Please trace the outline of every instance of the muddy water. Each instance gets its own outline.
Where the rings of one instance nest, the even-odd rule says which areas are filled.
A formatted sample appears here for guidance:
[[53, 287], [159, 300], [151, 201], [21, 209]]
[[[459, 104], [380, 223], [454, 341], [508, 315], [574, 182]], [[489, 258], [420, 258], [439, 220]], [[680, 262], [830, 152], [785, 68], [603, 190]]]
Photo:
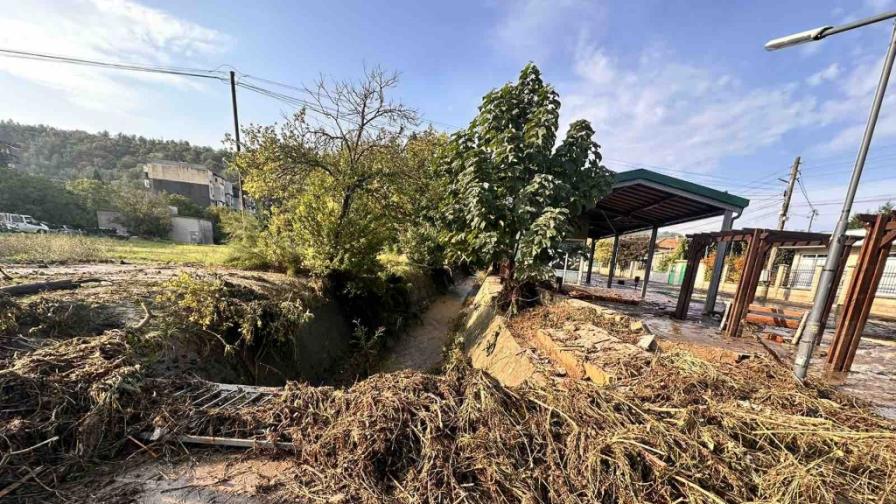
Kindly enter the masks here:
[[380, 369], [385, 372], [408, 370], [430, 371], [439, 367], [442, 361], [444, 348], [451, 336], [451, 329], [461, 310], [465, 299], [470, 293], [474, 285], [474, 278], [466, 278], [435, 300], [423, 315], [421, 324], [410, 329], [407, 334], [398, 340], [386, 356]]

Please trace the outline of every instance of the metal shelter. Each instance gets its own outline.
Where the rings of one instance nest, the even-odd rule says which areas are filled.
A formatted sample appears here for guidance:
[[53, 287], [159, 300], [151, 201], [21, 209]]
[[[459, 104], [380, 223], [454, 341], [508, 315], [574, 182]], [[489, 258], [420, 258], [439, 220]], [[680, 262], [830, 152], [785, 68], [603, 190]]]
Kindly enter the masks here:
[[[689, 235], [687, 264], [674, 316], [683, 321], [687, 316], [699, 263], [712, 243], [719, 243], [720, 247], [724, 243], [746, 242], [745, 262], [729, 313], [728, 322], [724, 330], [726, 336], [735, 337], [739, 335], [742, 322], [755, 296], [761, 273], [773, 246], [829, 246], [830, 236], [822, 233], [816, 233], [749, 228], [740, 230], [731, 230], [712, 233], [701, 233]], [[857, 237], [845, 235], [843, 252], [840, 269], [836, 272], [835, 284], [839, 283], [850, 250]], [[836, 288], [827, 298], [823, 320], [827, 320], [836, 297]], [[721, 268], [725, 256], [717, 253], [714, 269]], [[823, 325], [816, 336], [819, 337], [824, 329]]]
[[859, 219], [863, 222], [867, 231], [855, 269], [847, 291], [841, 317], [832, 343], [827, 362], [833, 371], [845, 372], [850, 370], [866, 322], [893, 243], [896, 239], [896, 212], [875, 215], [860, 215]]
[[[719, 216], [723, 216], [722, 230], [731, 229], [733, 220], [740, 215], [749, 204], [749, 200], [741, 197], [691, 182], [644, 169], [616, 173], [611, 191], [580, 217], [582, 237], [592, 239], [586, 281], [590, 284], [596, 240], [613, 236], [614, 242], [607, 282], [608, 289], [612, 286], [621, 235], [643, 231], [652, 230], [646, 261], [641, 297], [646, 296], [658, 229], [662, 227]], [[707, 313], [712, 312], [721, 277], [722, 270], [720, 266], [713, 273], [706, 305]], [[721, 250], [722, 257], [725, 251]]]

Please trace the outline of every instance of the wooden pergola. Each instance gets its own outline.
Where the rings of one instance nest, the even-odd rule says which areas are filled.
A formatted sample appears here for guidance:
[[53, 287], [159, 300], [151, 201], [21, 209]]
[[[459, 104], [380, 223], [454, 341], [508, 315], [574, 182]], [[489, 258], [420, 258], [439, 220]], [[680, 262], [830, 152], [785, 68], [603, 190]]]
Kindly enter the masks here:
[[[828, 246], [830, 235], [819, 233], [746, 228], [742, 229], [689, 235], [687, 264], [674, 317], [684, 320], [687, 316], [700, 260], [704, 257], [708, 247], [714, 243], [722, 244], [726, 243], [743, 242], [747, 244], [744, 266], [729, 313], [728, 322], [725, 328], [725, 336], [738, 337], [742, 323], [755, 296], [761, 273], [768, 259], [769, 253], [774, 246]], [[835, 277], [835, 284], [839, 284], [848, 255], [857, 237], [845, 236], [845, 245], [839, 268]], [[836, 297], [835, 288], [827, 300], [823, 320], [826, 320]], [[717, 263], [725, 260], [722, 254], [716, 256]], [[824, 331], [822, 326], [819, 335]]]
[[869, 314], [893, 243], [896, 238], [896, 212], [875, 215], [860, 215], [859, 219], [863, 222], [867, 231], [855, 269], [847, 291], [841, 317], [828, 356], [828, 364], [831, 370], [845, 373], [850, 369]]

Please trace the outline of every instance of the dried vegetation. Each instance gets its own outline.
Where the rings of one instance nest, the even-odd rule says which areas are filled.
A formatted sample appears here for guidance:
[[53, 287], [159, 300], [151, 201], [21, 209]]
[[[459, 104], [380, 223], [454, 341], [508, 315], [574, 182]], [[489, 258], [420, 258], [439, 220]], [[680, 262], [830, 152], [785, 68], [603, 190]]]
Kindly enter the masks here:
[[[159, 453], [188, 424], [196, 435], [252, 437], [264, 426], [263, 439], [294, 443], [292, 468], [269, 490], [284, 498], [354, 502], [503, 502], [896, 502], [896, 426], [829, 389], [797, 386], [784, 369], [762, 358], [736, 365], [712, 365], [681, 352], [658, 356], [641, 378], [603, 389], [575, 380], [550, 388], [507, 389], [480, 372], [459, 365], [440, 376], [408, 372], [377, 375], [344, 390], [291, 383], [277, 400], [239, 411], [197, 410], [170, 392], [185, 384], [144, 377], [125, 337], [116, 331], [96, 338], [69, 340], [20, 357], [1, 373], [4, 454], [0, 473], [4, 486], [38, 464], [74, 468], [91, 459], [121, 457], [128, 436], [155, 425], [170, 433], [152, 448]], [[21, 452], [57, 435], [59, 440]], [[62, 479], [66, 473], [55, 468], [53, 474]]]

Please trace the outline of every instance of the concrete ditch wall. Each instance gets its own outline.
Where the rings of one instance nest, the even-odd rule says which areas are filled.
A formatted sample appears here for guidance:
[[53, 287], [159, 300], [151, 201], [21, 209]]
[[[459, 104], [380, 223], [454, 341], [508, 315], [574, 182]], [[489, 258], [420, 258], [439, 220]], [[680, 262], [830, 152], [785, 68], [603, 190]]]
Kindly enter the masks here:
[[480, 288], [470, 307], [470, 312], [466, 320], [463, 333], [464, 343], [464, 352], [475, 368], [486, 371], [505, 386], [514, 387], [528, 382], [543, 383], [545, 378], [536, 368], [527, 351], [518, 344], [508, 329], [505, 318], [497, 313], [496, 301], [501, 289], [500, 280], [496, 277], [487, 277]]

